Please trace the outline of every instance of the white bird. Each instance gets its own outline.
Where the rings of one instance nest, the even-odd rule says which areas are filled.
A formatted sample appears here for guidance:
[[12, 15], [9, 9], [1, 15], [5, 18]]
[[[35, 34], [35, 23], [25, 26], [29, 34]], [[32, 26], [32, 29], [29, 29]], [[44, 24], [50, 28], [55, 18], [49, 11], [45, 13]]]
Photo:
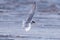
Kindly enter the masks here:
[[[31, 28], [31, 21], [35, 13], [36, 5], [35, 1], [32, 8], [32, 10], [30, 10], [29, 14], [30, 12], [30, 14], [28, 18], [25, 22], [22, 23], [25, 25], [23, 25], [26, 32], [28, 32]], [[34, 22], [33, 20], [32, 22]]]

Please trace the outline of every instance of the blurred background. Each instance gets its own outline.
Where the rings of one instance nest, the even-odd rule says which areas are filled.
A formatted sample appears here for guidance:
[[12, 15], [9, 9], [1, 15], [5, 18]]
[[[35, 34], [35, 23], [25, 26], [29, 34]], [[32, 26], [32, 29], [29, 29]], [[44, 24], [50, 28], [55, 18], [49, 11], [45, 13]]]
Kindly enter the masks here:
[[[0, 40], [10, 40], [8, 39], [15, 40], [60, 40], [60, 0], [0, 0], [0, 37], [1, 39]], [[36, 2], [36, 8], [35, 13], [32, 19], [32, 21], [34, 21], [36, 22], [31, 25], [31, 30], [27, 32], [23, 29], [22, 24], [23, 21], [27, 20], [28, 16], [29, 18], [30, 13], [29, 12], [34, 9], [32, 9], [33, 6], [34, 5], [30, 3], [34, 3], [32, 2]]]

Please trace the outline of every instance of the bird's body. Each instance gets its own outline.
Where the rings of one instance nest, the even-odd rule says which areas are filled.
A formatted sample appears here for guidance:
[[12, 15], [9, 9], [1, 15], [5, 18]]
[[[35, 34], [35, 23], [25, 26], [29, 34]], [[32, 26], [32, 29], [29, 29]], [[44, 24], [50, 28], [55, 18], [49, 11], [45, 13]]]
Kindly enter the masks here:
[[29, 12], [30, 14], [26, 22], [25, 23], [25, 29], [29, 29], [30, 31], [31, 27], [31, 23], [36, 23], [33, 21], [31, 22], [32, 19], [35, 13], [36, 5], [35, 1], [32, 8], [33, 9]]

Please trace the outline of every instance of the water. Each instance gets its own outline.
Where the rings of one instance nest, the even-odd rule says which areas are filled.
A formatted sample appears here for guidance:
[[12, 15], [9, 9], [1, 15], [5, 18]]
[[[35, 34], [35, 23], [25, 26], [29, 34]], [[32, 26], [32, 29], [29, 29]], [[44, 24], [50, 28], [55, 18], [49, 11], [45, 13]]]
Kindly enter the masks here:
[[[42, 9], [40, 9], [41, 5], [43, 6], [43, 8], [47, 8], [48, 7], [49, 9], [50, 3], [52, 2], [50, 0], [48, 0], [48, 2], [46, 4], [48, 5], [45, 5], [44, 3], [39, 4], [39, 0], [37, 1], [36, 0], [33, 0], [37, 2], [37, 5], [36, 5], [36, 11], [35, 11], [35, 14], [32, 19], [34, 21], [36, 22], [31, 25], [31, 28], [30, 31], [27, 32], [25, 31], [24, 27], [22, 27], [22, 23], [24, 20], [27, 20], [28, 17], [29, 17], [30, 13], [29, 13], [32, 8], [32, 4], [27, 5], [27, 4], [22, 4], [21, 5], [17, 2], [15, 4], [13, 3], [14, 1], [10, 3], [10, 2], [8, 2], [6, 1], [4, 2], [4, 1], [0, 0], [0, 4], [4, 4], [6, 6], [3, 8], [0, 9], [2, 12], [0, 12], [0, 40], [60, 40], [60, 15], [59, 15], [60, 14], [59, 11], [58, 12], [55, 12], [54, 11], [52, 12], [50, 11], [50, 12], [40, 12], [40, 10], [42, 10]], [[58, 5], [59, 3], [57, 1], [53, 1], [54, 3], [56, 3], [56, 6], [58, 10], [60, 7], [59, 7], [60, 5]], [[12, 9], [6, 9], [5, 7], [8, 7]], [[28, 2], [23, 0], [23, 2]], [[20, 3], [22, 0], [20, 0]], [[29, 1], [31, 1], [29, 0]], [[45, 10], [43, 9], [43, 10]], [[6, 3], [7, 2], [7, 3]], [[7, 4], [8, 3], [8, 4]], [[43, 5], [42, 4], [43, 4]], [[2, 5], [3, 6], [3, 5]], [[2, 35], [2, 36], [1, 36]]]

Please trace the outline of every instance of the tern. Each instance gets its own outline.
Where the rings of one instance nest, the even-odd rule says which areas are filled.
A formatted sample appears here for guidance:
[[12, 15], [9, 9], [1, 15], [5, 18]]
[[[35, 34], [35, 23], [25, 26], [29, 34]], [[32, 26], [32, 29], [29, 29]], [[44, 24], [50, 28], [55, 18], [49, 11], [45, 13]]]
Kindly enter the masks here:
[[31, 28], [31, 24], [36, 22], [34, 21], [31, 22], [32, 19], [35, 13], [36, 6], [36, 2], [34, 2], [32, 9], [33, 10], [30, 10], [29, 14], [30, 12], [30, 14], [28, 18], [25, 23], [25, 27], [24, 25], [25, 29], [25, 31], [29, 31]]

